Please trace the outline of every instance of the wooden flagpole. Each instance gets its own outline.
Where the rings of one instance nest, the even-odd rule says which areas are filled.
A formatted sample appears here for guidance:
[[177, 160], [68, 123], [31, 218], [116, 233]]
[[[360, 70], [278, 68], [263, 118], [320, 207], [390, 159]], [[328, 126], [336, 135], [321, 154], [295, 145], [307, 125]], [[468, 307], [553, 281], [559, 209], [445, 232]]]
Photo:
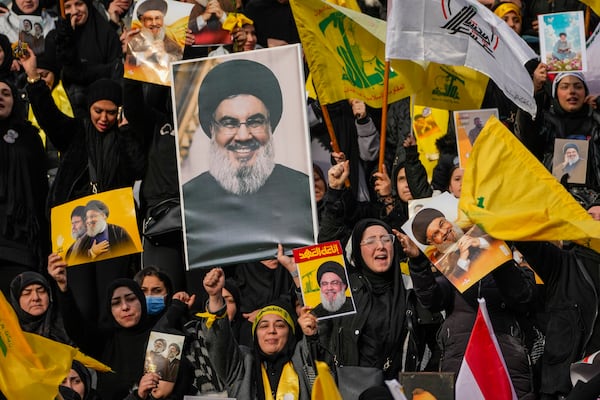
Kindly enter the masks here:
[[388, 96], [389, 77], [390, 61], [386, 59], [385, 63], [384, 80], [383, 96], [382, 107], [382, 114], [380, 136], [380, 144], [379, 155], [378, 170], [380, 173], [383, 172], [385, 155], [385, 151], [387, 128], [387, 118]]

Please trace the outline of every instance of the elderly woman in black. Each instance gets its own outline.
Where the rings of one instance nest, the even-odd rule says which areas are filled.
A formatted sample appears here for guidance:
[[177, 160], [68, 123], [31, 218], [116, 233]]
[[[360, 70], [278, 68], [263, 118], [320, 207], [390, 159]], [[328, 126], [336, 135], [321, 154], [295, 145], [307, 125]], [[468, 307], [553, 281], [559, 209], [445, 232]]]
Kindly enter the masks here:
[[52, 298], [51, 288], [48, 281], [38, 272], [27, 271], [20, 274], [13, 279], [10, 285], [10, 301], [17, 315], [21, 327], [23, 331], [37, 334], [56, 341], [68, 344], [74, 344], [66, 333], [62, 318]]

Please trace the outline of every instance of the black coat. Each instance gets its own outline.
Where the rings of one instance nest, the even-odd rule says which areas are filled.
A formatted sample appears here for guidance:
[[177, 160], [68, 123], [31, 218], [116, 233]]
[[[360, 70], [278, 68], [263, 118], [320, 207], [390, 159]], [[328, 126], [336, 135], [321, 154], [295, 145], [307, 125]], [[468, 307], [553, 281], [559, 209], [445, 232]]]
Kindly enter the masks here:
[[89, 159], [96, 169], [98, 188], [98, 192], [131, 186], [136, 179], [141, 179], [144, 165], [142, 146], [135, 133], [126, 126], [119, 128], [115, 126], [108, 131], [100, 134], [88, 119], [70, 118], [59, 111], [52, 98], [49, 89], [42, 80], [27, 86], [27, 91], [34, 114], [40, 125], [61, 154], [61, 160], [53, 186], [49, 194], [48, 205], [52, 207], [91, 194]]
[[476, 317], [478, 308], [477, 297], [484, 297], [494, 330], [498, 340], [517, 394], [520, 398], [532, 392], [529, 364], [518, 322], [518, 316], [523, 315], [532, 307], [535, 293], [535, 280], [532, 271], [517, 266], [513, 261], [507, 262], [496, 269], [462, 294], [442, 275], [436, 277], [431, 270], [431, 263], [423, 254], [418, 258], [410, 260], [409, 267], [417, 297], [423, 306], [433, 312], [445, 310], [446, 318], [438, 333], [438, 342], [442, 351], [441, 371], [458, 373], [460, 368]]
[[519, 110], [517, 116], [517, 131], [522, 142], [546, 167], [551, 172], [554, 153], [554, 145], [555, 139], [560, 138], [566, 139], [571, 135], [583, 136], [588, 137], [589, 144], [587, 157], [588, 163], [585, 186], [600, 194], [600, 112], [585, 104], [580, 111], [572, 113], [564, 112], [555, 100], [550, 108], [544, 109], [542, 97], [543, 93], [537, 93], [536, 98], [538, 105], [538, 112], [534, 122], [524, 111]]
[[600, 349], [600, 330], [597, 326], [598, 309], [600, 305], [598, 295], [600, 288], [598, 275], [600, 268], [600, 255], [592, 250], [576, 245], [566, 249], [561, 249], [548, 242], [523, 242], [517, 244], [519, 250], [544, 282], [546, 297], [546, 310], [549, 317], [546, 332], [546, 341], [544, 353], [542, 357], [542, 373], [541, 392], [551, 394], [561, 393], [566, 395], [571, 389], [570, 364]]

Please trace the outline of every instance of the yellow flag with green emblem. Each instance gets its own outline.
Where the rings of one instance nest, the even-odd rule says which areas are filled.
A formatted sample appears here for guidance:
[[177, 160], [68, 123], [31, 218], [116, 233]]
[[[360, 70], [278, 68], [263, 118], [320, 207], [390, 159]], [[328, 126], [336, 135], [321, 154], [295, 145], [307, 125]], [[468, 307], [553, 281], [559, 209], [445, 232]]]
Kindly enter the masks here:
[[[361, 99], [372, 107], [381, 108], [383, 104], [383, 98], [385, 63], [385, 46], [386, 22], [348, 8], [335, 5], [324, 0], [289, 0], [318, 98], [321, 104], [328, 104], [351, 98]], [[397, 61], [392, 62], [389, 74], [388, 102], [397, 101], [414, 93], [421, 83], [424, 71], [421, 65], [412, 61]]]
[[425, 81], [422, 87], [415, 95], [415, 104], [448, 110], [461, 110], [480, 109], [489, 80], [487, 76], [473, 69], [462, 66], [452, 66], [429, 62], [426, 67], [425, 72]]
[[22, 332], [16, 313], [0, 291], [0, 391], [10, 400], [32, 399], [39, 400], [53, 400], [58, 392], [58, 387], [69, 372], [74, 358], [78, 359], [86, 365], [105, 371], [111, 370], [107, 366], [82, 354], [75, 348], [46, 338], [35, 334]]
[[583, 3], [587, 5], [598, 15], [600, 15], [600, 0], [579, 0]]
[[496, 117], [492, 116], [486, 124], [477, 139], [471, 153], [470, 160], [465, 170], [459, 207], [470, 221], [476, 224], [493, 237], [504, 240], [537, 241], [570, 240], [600, 252], [600, 222], [594, 220], [587, 212], [553, 176]]

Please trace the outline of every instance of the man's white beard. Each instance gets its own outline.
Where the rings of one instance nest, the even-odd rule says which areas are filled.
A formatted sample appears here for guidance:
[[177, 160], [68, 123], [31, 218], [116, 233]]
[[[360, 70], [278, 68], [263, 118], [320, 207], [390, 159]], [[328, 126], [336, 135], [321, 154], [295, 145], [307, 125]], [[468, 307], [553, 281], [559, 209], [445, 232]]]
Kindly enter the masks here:
[[456, 241], [454, 242], [450, 242], [446, 243], [438, 244], [435, 245], [436, 249], [441, 253], [446, 254], [446, 253], [455, 251], [458, 247], [457, 243], [459, 239], [463, 236], [464, 236], [464, 231], [457, 225], [453, 223], [451, 223], [453, 228], [454, 234]]
[[85, 235], [86, 233], [86, 228], [84, 225], [82, 228], [75, 232], [71, 232], [71, 234], [72, 238], [76, 240]]
[[325, 309], [330, 312], [336, 312], [342, 307], [346, 300], [346, 297], [344, 291], [339, 291], [335, 296], [333, 300], [329, 301], [323, 292], [320, 293], [321, 299], [321, 303]]
[[574, 159], [569, 159], [568, 161], [568, 165], [570, 166], [578, 162], [579, 161], [579, 157], [578, 157]]
[[146, 28], [142, 28], [140, 34], [144, 37], [147, 42], [160, 41], [164, 40], [165, 34], [165, 29], [160, 29], [157, 35], [154, 35], [152, 31], [150, 29]]
[[271, 174], [275, 166], [274, 157], [274, 148], [271, 140], [266, 144], [260, 147], [256, 151], [256, 158], [253, 164], [249, 166], [245, 165], [235, 167], [229, 158], [229, 151], [212, 140], [211, 141], [209, 156], [209, 172], [213, 176], [223, 189], [237, 195], [245, 195], [257, 192], [265, 183]]
[[97, 235], [105, 230], [107, 226], [107, 224], [106, 220], [100, 220], [94, 225], [96, 226], [88, 226], [87, 229], [87, 235], [91, 237], [93, 237]]

